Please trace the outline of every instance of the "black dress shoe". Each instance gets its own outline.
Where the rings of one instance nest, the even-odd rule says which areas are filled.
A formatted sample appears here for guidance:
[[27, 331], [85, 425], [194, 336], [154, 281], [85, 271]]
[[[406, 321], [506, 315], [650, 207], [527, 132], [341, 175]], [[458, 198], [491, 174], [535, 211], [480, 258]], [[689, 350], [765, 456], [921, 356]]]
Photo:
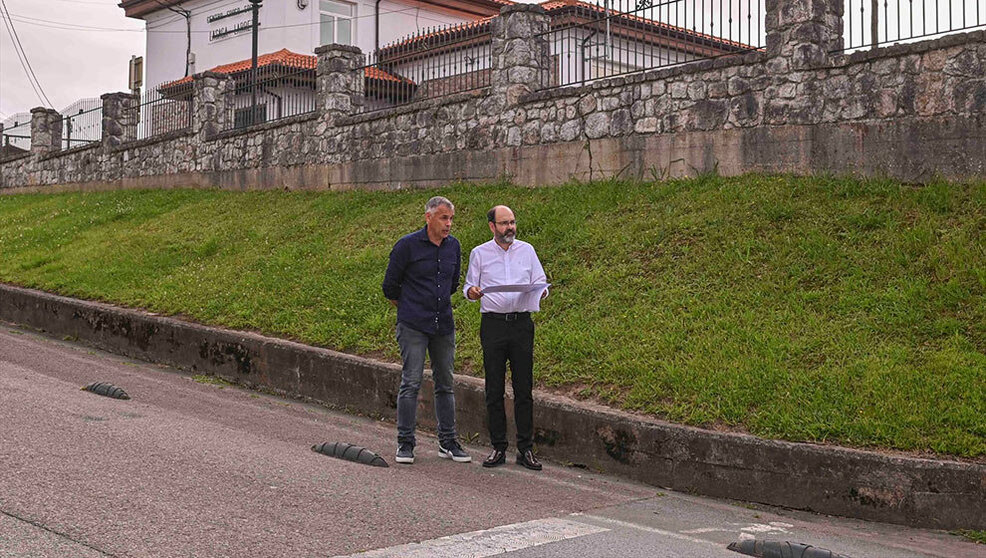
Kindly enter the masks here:
[[517, 455], [517, 463], [529, 469], [541, 471], [542, 465], [536, 458], [531, 449]]
[[497, 449], [494, 449], [484, 461], [482, 465], [488, 468], [496, 467], [505, 464], [505, 452]]

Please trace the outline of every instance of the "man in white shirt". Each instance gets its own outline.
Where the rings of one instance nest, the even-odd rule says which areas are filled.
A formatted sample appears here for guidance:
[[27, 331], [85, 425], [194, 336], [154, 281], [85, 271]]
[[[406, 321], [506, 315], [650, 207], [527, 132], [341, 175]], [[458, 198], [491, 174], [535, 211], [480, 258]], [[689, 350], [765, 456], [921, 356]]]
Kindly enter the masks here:
[[469, 301], [479, 300], [482, 314], [480, 335], [484, 358], [486, 400], [491, 441], [494, 449], [483, 463], [483, 467], [494, 467], [504, 464], [507, 447], [504, 395], [507, 360], [510, 364], [517, 432], [517, 463], [533, 470], [541, 470], [542, 466], [533, 453], [533, 360], [534, 326], [530, 314], [540, 310], [540, 300], [548, 295], [546, 286], [523, 292], [483, 292], [487, 288], [508, 285], [533, 285], [546, 283], [545, 273], [534, 249], [530, 244], [516, 239], [516, 220], [511, 208], [496, 205], [487, 215], [493, 239], [471, 250], [463, 293]]

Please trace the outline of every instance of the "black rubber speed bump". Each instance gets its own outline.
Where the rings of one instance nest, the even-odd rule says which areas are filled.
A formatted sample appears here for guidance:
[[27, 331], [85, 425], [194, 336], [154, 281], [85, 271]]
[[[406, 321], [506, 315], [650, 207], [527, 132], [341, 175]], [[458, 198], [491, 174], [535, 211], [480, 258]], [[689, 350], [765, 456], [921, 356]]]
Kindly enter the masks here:
[[797, 543], [748, 539], [729, 544], [727, 548], [738, 553], [759, 558], [850, 558], [850, 557], [827, 550]]
[[118, 399], [127, 400], [131, 399], [129, 395], [123, 389], [108, 383], [98, 382], [94, 382], [82, 388], [82, 390], [91, 392], [95, 394]]
[[340, 442], [326, 443], [311, 446], [312, 451], [332, 457], [343, 459], [363, 464], [379, 467], [389, 467], [388, 463], [381, 457], [368, 449]]

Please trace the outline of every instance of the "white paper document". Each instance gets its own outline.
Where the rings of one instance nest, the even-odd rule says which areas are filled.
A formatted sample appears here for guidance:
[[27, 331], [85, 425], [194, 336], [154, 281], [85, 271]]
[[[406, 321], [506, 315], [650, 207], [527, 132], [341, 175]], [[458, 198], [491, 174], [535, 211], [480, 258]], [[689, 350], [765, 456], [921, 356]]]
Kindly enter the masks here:
[[535, 283], [533, 284], [521, 284], [501, 285], [491, 286], [481, 290], [482, 294], [493, 293], [504, 293], [508, 292], [525, 293], [544, 289], [550, 286], [550, 283]]

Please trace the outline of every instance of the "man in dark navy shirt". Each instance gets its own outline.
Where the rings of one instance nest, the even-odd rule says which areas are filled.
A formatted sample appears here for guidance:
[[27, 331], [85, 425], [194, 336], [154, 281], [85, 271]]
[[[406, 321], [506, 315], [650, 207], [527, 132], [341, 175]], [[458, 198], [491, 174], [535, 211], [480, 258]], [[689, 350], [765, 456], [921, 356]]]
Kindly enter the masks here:
[[455, 335], [450, 295], [458, 290], [460, 271], [461, 251], [459, 241], [450, 234], [455, 206], [445, 197], [436, 196], [427, 201], [425, 215], [426, 227], [401, 238], [392, 249], [382, 287], [384, 295], [397, 307], [396, 335], [403, 361], [402, 376], [397, 402], [398, 446], [395, 462], [409, 464], [414, 462], [416, 411], [426, 351], [430, 359], [433, 375], [440, 456], [458, 462], [470, 462], [471, 458], [460, 446], [456, 433], [453, 382], [453, 367], [455, 348]]

